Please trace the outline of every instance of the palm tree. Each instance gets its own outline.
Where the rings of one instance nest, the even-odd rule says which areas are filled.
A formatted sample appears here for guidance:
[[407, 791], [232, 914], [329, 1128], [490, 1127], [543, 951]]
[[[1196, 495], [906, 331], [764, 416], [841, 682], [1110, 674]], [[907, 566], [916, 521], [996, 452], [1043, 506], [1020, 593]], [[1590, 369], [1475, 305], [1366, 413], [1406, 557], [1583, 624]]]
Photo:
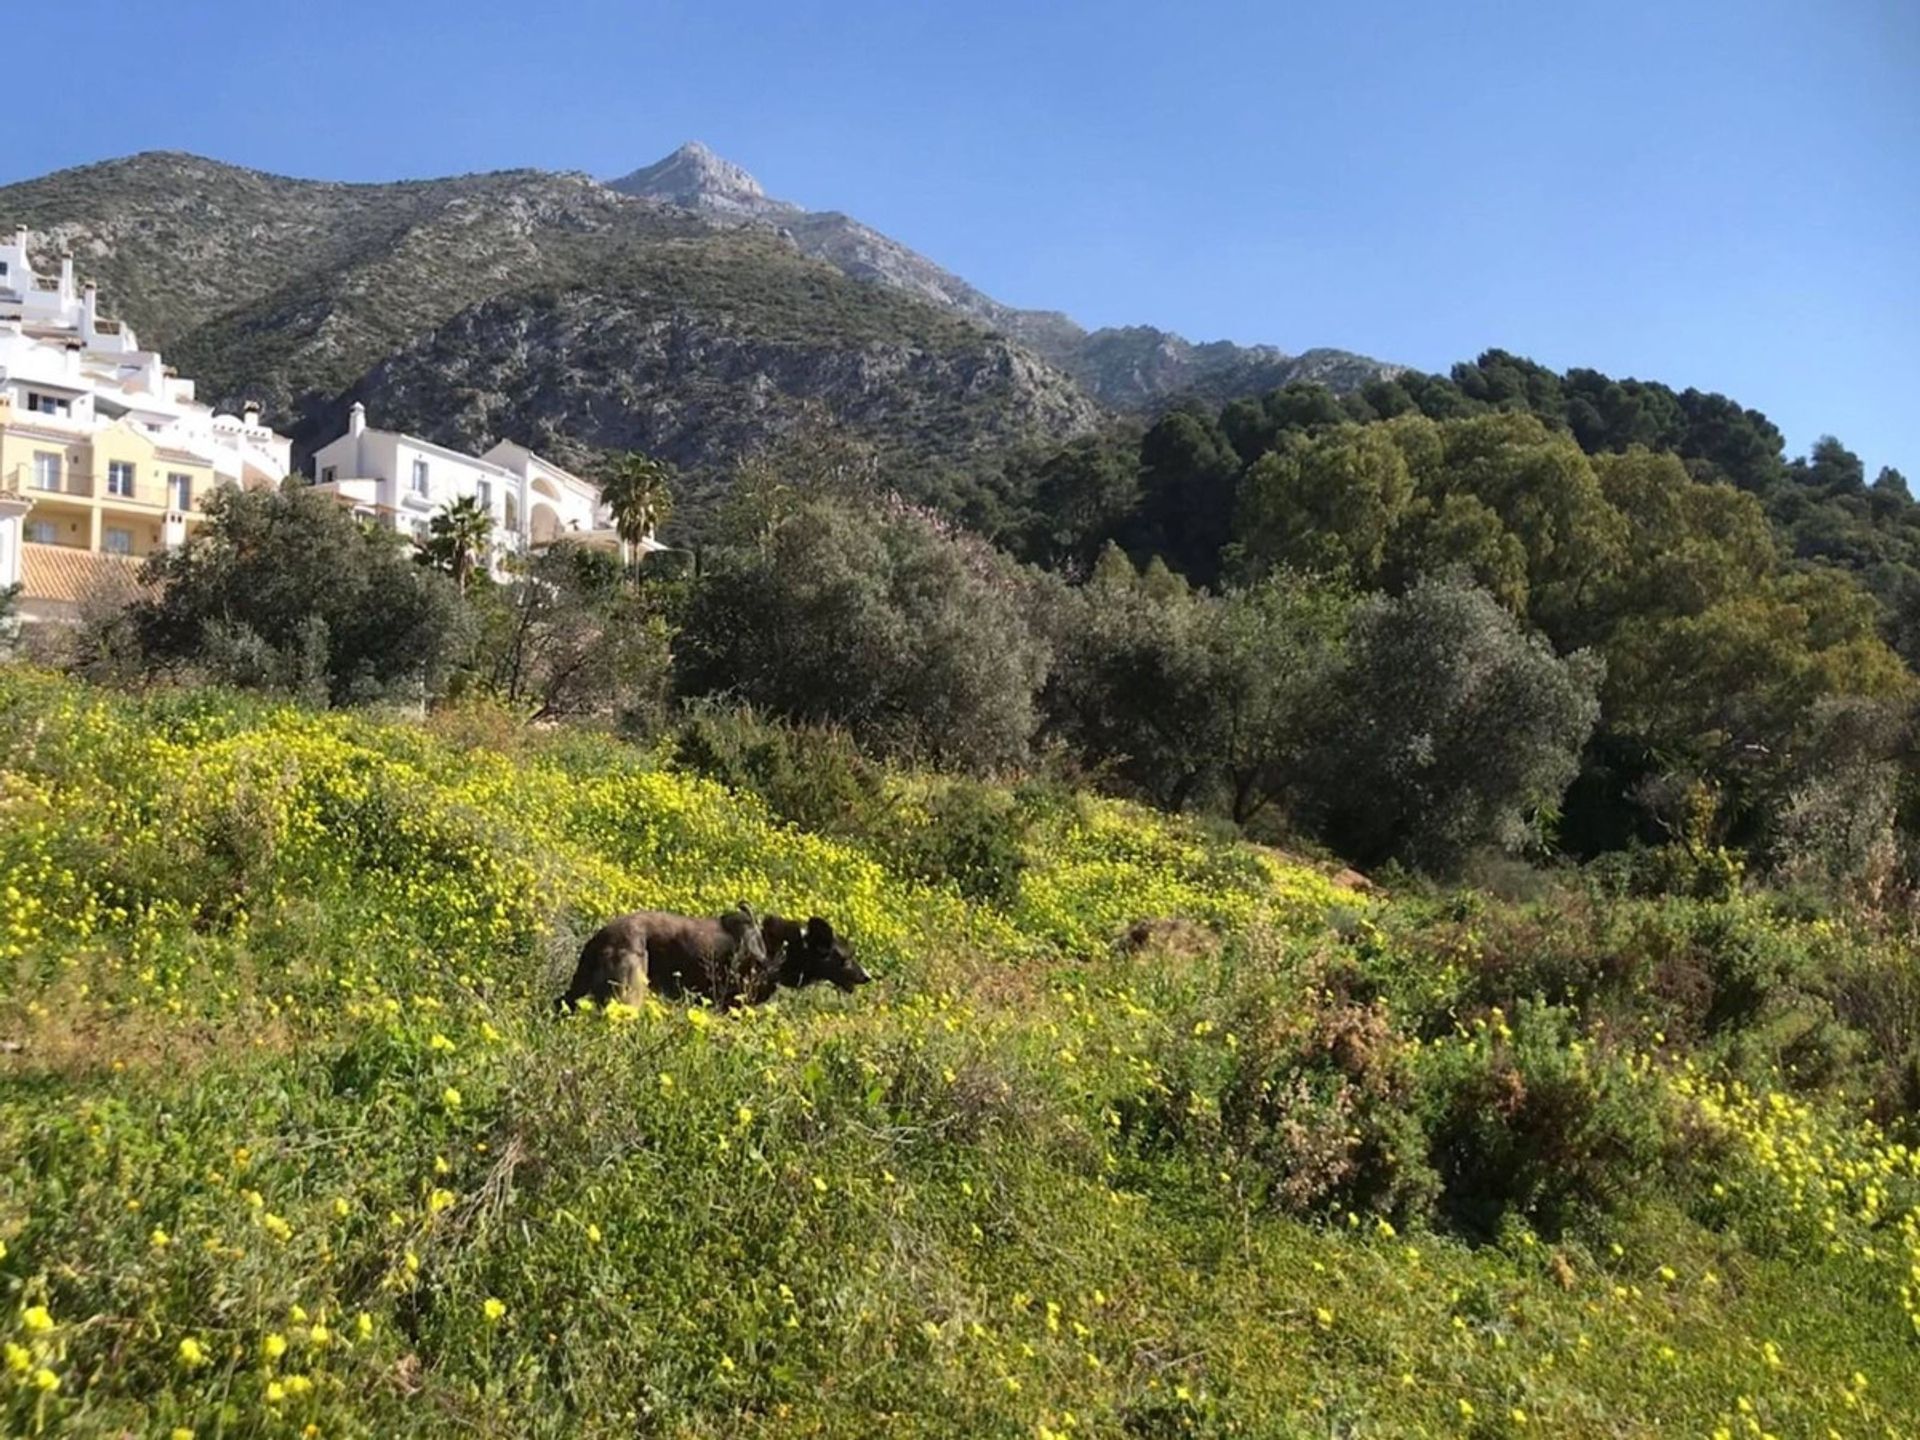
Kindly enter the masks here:
[[[669, 464], [636, 452], [628, 452], [614, 460], [602, 483], [602, 498], [612, 513], [617, 532], [625, 547], [638, 547], [651, 537], [671, 517], [673, 506], [671, 487], [673, 472]], [[637, 564], [638, 556], [635, 552], [633, 562]]]
[[430, 521], [430, 538], [425, 548], [432, 561], [450, 570], [462, 595], [466, 593], [469, 580], [477, 563], [485, 556], [490, 544], [493, 525], [491, 514], [473, 496], [465, 496], [451, 502]]

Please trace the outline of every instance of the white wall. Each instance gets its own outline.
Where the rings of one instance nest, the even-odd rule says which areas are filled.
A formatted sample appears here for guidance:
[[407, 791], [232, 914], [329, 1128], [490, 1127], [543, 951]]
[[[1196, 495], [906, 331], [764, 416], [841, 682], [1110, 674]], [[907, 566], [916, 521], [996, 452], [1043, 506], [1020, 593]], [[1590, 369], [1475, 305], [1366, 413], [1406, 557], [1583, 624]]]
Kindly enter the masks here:
[[24, 532], [22, 518], [27, 507], [19, 502], [0, 500], [0, 592], [21, 582], [23, 565], [21, 546]]

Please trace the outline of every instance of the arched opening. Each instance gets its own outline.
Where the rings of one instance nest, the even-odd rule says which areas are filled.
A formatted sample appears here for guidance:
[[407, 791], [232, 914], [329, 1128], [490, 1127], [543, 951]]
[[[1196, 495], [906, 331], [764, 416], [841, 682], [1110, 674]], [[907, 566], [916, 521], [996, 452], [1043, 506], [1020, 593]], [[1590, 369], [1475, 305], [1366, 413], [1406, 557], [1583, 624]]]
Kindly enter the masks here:
[[507, 533], [517, 537], [520, 532], [520, 508], [517, 496], [510, 492], [504, 496], [504, 529]]
[[560, 537], [564, 529], [558, 511], [552, 506], [542, 501], [536, 501], [530, 508], [530, 541], [535, 546], [551, 544]]

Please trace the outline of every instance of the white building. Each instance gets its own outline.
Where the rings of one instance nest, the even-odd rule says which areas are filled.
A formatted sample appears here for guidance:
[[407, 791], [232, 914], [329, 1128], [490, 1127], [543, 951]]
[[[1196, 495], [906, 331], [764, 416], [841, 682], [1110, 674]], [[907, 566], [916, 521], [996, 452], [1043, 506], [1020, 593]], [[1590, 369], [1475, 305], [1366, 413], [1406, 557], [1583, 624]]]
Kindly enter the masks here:
[[182, 542], [203, 520], [203, 501], [218, 485], [276, 486], [291, 470], [291, 442], [261, 423], [255, 405], [238, 416], [216, 412], [196, 399], [194, 382], [176, 376], [157, 351], [141, 348], [131, 327], [102, 315], [93, 283], [75, 284], [72, 257], [62, 259], [58, 276], [41, 276], [32, 265], [24, 229], [0, 244], [0, 587], [22, 583], [24, 615], [36, 619], [70, 613], [89, 590], [123, 582], [138, 559]]
[[433, 516], [457, 500], [472, 496], [493, 519], [495, 544], [492, 567], [497, 575], [505, 558], [564, 538], [601, 546], [617, 545], [597, 484], [574, 475], [514, 442], [500, 442], [478, 458], [402, 432], [368, 427], [364, 406], [357, 401], [351, 408], [347, 432], [321, 448], [314, 455], [315, 485], [361, 514], [424, 542]]

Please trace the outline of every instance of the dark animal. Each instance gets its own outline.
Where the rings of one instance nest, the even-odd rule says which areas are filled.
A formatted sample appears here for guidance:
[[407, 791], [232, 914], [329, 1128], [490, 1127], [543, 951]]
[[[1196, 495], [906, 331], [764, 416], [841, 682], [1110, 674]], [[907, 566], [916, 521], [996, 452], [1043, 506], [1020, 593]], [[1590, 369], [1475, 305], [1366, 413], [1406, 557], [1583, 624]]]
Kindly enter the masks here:
[[844, 939], [837, 936], [829, 922], [819, 916], [811, 917], [805, 924], [770, 913], [760, 924], [768, 955], [768, 969], [752, 1000], [756, 1003], [769, 997], [777, 986], [800, 988], [823, 980], [848, 993], [873, 979], [853, 956]]
[[637, 1002], [642, 984], [673, 1000], [690, 993], [707, 997], [723, 1009], [764, 986], [770, 969], [768, 946], [760, 924], [744, 903], [719, 917], [691, 917], [659, 911], [637, 911], [609, 921], [586, 942], [567, 992], [556, 1003], [557, 1008], [572, 1008], [585, 998], [603, 1004], [614, 999]]

